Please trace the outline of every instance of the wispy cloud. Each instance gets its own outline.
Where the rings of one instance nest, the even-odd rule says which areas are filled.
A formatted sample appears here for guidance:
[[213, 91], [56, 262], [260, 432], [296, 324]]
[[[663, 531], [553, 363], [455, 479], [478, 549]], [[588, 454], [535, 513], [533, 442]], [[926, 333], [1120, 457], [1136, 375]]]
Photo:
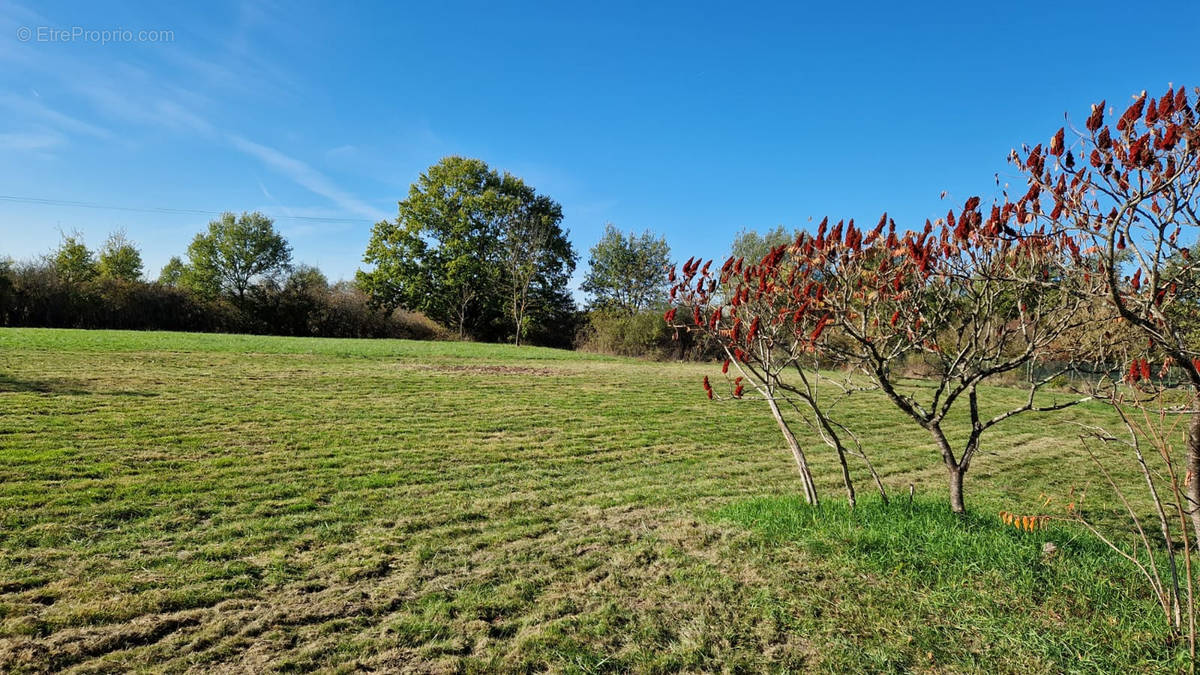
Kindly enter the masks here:
[[332, 148], [326, 151], [326, 156], [331, 159], [346, 158], [352, 157], [358, 154], [358, 149], [355, 145], [345, 144], [340, 146]]
[[[223, 121], [229, 102], [260, 98], [285, 99], [303, 89], [301, 84], [265, 45], [285, 34], [294, 39], [287, 5], [247, 0], [240, 3], [232, 26], [207, 25], [193, 38], [212, 47], [201, 51], [187, 51], [182, 43], [156, 53], [153, 65], [138, 59], [135, 51], [129, 58], [115, 57], [117, 50], [108, 50], [104, 60], [92, 60], [71, 49], [39, 49], [37, 45], [22, 45], [9, 51], [0, 43], [0, 61], [38, 78], [53, 97], [0, 91], [0, 109], [11, 113], [29, 128], [4, 129], [0, 136], [0, 148], [41, 154], [68, 145], [73, 136], [137, 144], [140, 132], [155, 129], [191, 138], [204, 138], [248, 156], [296, 184], [330, 201], [330, 218], [360, 217], [374, 221], [388, 217], [386, 213], [339, 186], [321, 171], [285, 151], [250, 140]], [[18, 4], [0, 0], [0, 24], [11, 36], [17, 25], [50, 25], [47, 19]], [[354, 157], [356, 148], [345, 146], [321, 158], [326, 161]], [[76, 104], [69, 115], [56, 109], [63, 98]], [[259, 181], [264, 196], [282, 210], [291, 214]]]
[[228, 138], [235, 148], [258, 159], [265, 164], [314, 193], [328, 199], [346, 211], [375, 220], [384, 220], [388, 216], [381, 210], [371, 206], [339, 188], [328, 178], [302, 161], [287, 155], [275, 149], [254, 142], [231, 133]]
[[160, 100], [155, 105], [155, 109], [163, 122], [185, 131], [193, 131], [205, 135], [211, 135], [215, 133], [215, 129], [208, 120], [193, 112], [183, 105], [175, 101], [169, 100]]
[[36, 99], [26, 98], [11, 94], [0, 94], [0, 106], [16, 114], [25, 116], [45, 125], [55, 127], [67, 133], [89, 136], [108, 140], [114, 136], [109, 130], [88, 122], [83, 121], [53, 109], [40, 101], [40, 96], [35, 93]]
[[34, 131], [26, 132], [0, 133], [0, 148], [7, 150], [19, 152], [45, 152], [65, 145], [67, 140], [62, 134], [52, 131]]

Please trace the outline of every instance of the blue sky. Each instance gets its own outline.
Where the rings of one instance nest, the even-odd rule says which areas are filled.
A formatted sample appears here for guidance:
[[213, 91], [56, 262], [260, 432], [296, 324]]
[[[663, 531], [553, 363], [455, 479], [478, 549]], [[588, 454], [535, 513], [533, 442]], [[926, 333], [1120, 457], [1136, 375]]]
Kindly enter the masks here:
[[[225, 3], [0, 2], [0, 254], [25, 259], [51, 250], [62, 232], [80, 231], [93, 247], [119, 227], [142, 247], [150, 277], [219, 211], [264, 210], [292, 242], [296, 261], [319, 265], [332, 279], [353, 277], [375, 220], [390, 217], [420, 171], [447, 154], [472, 155], [520, 176], [561, 203], [582, 264], [606, 223], [665, 234], [676, 258], [721, 256], [739, 228], [805, 227], [826, 215], [873, 223], [885, 209], [906, 227], [946, 212], [943, 189], [956, 205], [971, 194], [992, 195], [1010, 147], [1049, 139], [1067, 111], [1080, 118], [1100, 98], [1119, 105], [1144, 88], [1158, 94], [1170, 83], [1200, 85], [1200, 3], [944, 3], [783, 3], [779, 4], [681, 3]], [[155, 42], [44, 41], [47, 28], [89, 30], [171, 30], [172, 40]], [[11, 200], [8, 196], [124, 207], [117, 210]]]

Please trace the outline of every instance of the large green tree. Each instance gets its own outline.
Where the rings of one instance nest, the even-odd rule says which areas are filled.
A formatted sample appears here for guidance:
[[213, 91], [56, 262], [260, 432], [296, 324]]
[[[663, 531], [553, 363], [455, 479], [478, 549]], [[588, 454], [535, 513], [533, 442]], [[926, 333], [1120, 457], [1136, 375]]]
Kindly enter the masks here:
[[571, 300], [564, 290], [576, 257], [561, 227], [561, 206], [511, 174], [497, 172], [481, 160], [452, 156], [428, 168], [410, 188], [407, 199], [400, 202], [397, 220], [376, 223], [363, 260], [374, 268], [357, 274], [358, 283], [381, 307], [414, 309], [455, 330], [462, 338], [493, 339], [510, 335], [519, 340], [540, 312], [552, 312]]
[[273, 221], [260, 212], [242, 213], [239, 217], [228, 211], [209, 224], [207, 232], [196, 235], [187, 251], [191, 268], [185, 278], [190, 278], [193, 286], [206, 286], [207, 290], [227, 292], [241, 300], [245, 298], [246, 291], [255, 280], [274, 278], [289, 269], [291, 260], [291, 249], [284, 237], [275, 230]]
[[581, 289], [592, 295], [592, 307], [599, 309], [612, 309], [631, 315], [664, 303], [666, 299], [667, 272], [670, 250], [664, 238], [655, 236], [648, 230], [637, 236], [632, 232], [625, 234], [609, 223], [600, 241], [590, 251], [589, 269]]

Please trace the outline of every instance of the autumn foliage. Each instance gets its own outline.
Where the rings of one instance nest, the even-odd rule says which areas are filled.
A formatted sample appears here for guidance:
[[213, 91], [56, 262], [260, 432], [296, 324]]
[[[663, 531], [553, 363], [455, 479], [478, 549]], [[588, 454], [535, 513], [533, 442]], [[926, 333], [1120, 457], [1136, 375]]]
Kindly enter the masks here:
[[1200, 354], [1190, 342], [1195, 326], [1176, 313], [1191, 311], [1183, 305], [1197, 286], [1197, 270], [1191, 247], [1195, 245], [1198, 223], [1200, 183], [1200, 124], [1185, 89], [1179, 86], [1154, 99], [1142, 91], [1115, 121], [1106, 124], [1106, 102], [1093, 105], [1082, 130], [1060, 128], [1046, 146], [1027, 147], [1009, 157], [1027, 179], [1027, 190], [1013, 205], [1023, 222], [1040, 222], [1048, 229], [1068, 235], [1089, 259], [1089, 267], [1079, 271], [1091, 291], [1109, 300], [1114, 310], [1126, 321], [1145, 332], [1152, 347], [1175, 361], [1193, 384], [1200, 385], [1200, 372], [1191, 364]]
[[[974, 197], [936, 222], [926, 222], [923, 228], [901, 232], [885, 214], [871, 229], [859, 228], [854, 221], [820, 224], [814, 234], [803, 233], [789, 245], [774, 248], [760, 260], [728, 259], [720, 267], [692, 258], [670, 273], [672, 307], [664, 318], [679, 330], [704, 332], [720, 343], [729, 360], [774, 408], [774, 399], [806, 402], [806, 378], [819, 377], [816, 365], [856, 372], [867, 385], [881, 391], [912, 420], [931, 433], [951, 476], [952, 506], [962, 510], [961, 479], [977, 449], [982, 432], [1006, 418], [1026, 411], [1062, 408], [1077, 400], [1045, 403], [1034, 398], [1046, 380], [1031, 382], [1027, 404], [989, 417], [981, 414], [975, 393], [980, 382], [1017, 369], [1043, 354], [1058, 337], [1080, 325], [1080, 302], [1063, 270], [1077, 264], [1082, 254], [1067, 234], [1024, 228], [1019, 205], [1007, 203], [983, 209], [980, 198]], [[931, 396], [921, 399], [897, 386], [903, 376], [895, 366], [915, 358], [927, 361], [938, 375]], [[968, 406], [973, 428], [966, 443], [955, 449], [942, 429], [942, 423], [957, 403]], [[730, 379], [729, 394], [741, 396], [745, 384]]]
[[[1088, 264], [1075, 271], [1083, 288], [1113, 311], [1123, 323], [1141, 335], [1141, 344], [1126, 351], [1125, 384], [1144, 388], [1157, 372], [1160, 378], [1173, 370], [1195, 391], [1200, 388], [1200, 282], [1196, 246], [1200, 229], [1200, 117], [1196, 112], [1197, 98], [1182, 87], [1170, 87], [1158, 97], [1141, 92], [1119, 115], [1103, 101], [1092, 106], [1082, 127], [1061, 127], [1045, 146], [1024, 147], [1009, 157], [1026, 179], [1027, 191], [1015, 201], [1023, 220], [1071, 237], [1082, 250]], [[1192, 413], [1186, 435], [1187, 474], [1200, 476], [1200, 414]], [[1200, 479], [1184, 485], [1195, 541], [1200, 542]], [[1111, 399], [1126, 404], [1144, 399], [1122, 397], [1118, 391]]]
[[[703, 390], [710, 400], [762, 399], [768, 405], [797, 463], [807, 499], [817, 502], [805, 447], [790, 429], [798, 419], [837, 455], [851, 505], [855, 494], [847, 458], [862, 458], [881, 491], [887, 494], [854, 430], [856, 421], [837, 418], [837, 402], [862, 390], [876, 390], [930, 435], [949, 477], [951, 509], [964, 511], [963, 481], [988, 429], [1018, 414], [1058, 410], [1092, 398], [1109, 402], [1128, 431], [1128, 442], [1155, 507], [1169, 562], [1161, 573], [1152, 560], [1143, 569], [1175, 634], [1187, 634], [1193, 659], [1197, 640], [1190, 550], [1200, 544], [1200, 233], [1200, 125], [1196, 99], [1183, 88], [1170, 87], [1157, 98], [1141, 92], [1119, 115], [1103, 102], [1092, 106], [1082, 127], [1060, 127], [1047, 142], [1013, 151], [1009, 158], [1025, 183], [1014, 194], [999, 185], [991, 204], [975, 196], [923, 227], [900, 229], [886, 214], [868, 229], [850, 221], [826, 222], [757, 259], [729, 258], [719, 265], [693, 258], [669, 272], [671, 306], [663, 318], [676, 332], [700, 333], [721, 347], [723, 384], [704, 377]], [[1006, 375], [1026, 388], [1023, 404], [985, 412], [978, 387]], [[1052, 516], [1000, 513], [1003, 523], [1030, 532], [1043, 528]], [[1174, 438], [1186, 420], [1186, 467], [1177, 467]], [[1119, 442], [1110, 430], [1094, 429], [1080, 436], [1094, 442]], [[924, 365], [921, 387], [909, 382], [904, 367], [915, 362]], [[968, 421], [967, 433], [950, 436], [942, 429], [949, 419]], [[1131, 509], [1140, 541], [1150, 551], [1151, 539]], [[1067, 514], [1108, 542], [1082, 514]], [[1122, 491], [1097, 459], [1097, 469], [1120, 495]], [[1069, 374], [1069, 385], [1051, 391], [1047, 384]]]
[[[1200, 271], [1182, 229], [1197, 225], [1197, 194], [1200, 189], [1200, 131], [1192, 104], [1183, 88], [1171, 88], [1157, 99], [1142, 94], [1109, 125], [1103, 103], [1092, 107], [1083, 130], [1060, 128], [1047, 143], [1023, 148], [1009, 157], [1027, 179], [1023, 194], [1003, 190], [990, 205], [975, 196], [923, 227], [901, 230], [885, 215], [869, 229], [851, 221], [828, 222], [757, 259], [730, 258], [720, 265], [692, 258], [670, 273], [672, 306], [663, 318], [677, 331], [700, 332], [721, 345], [723, 387], [705, 380], [704, 391], [711, 399], [758, 397], [767, 401], [805, 475], [804, 455], [781, 417], [798, 412], [844, 462], [852, 427], [833, 418], [829, 396], [822, 400], [815, 393], [832, 372], [857, 374], [836, 384], [844, 394], [867, 388], [879, 390], [910, 419], [930, 433], [950, 476], [952, 508], [962, 510], [962, 480], [987, 429], [1016, 414], [1057, 409], [1179, 368], [1187, 380], [1200, 387], [1200, 357], [1193, 335], [1200, 325]], [[1041, 375], [1026, 377], [1027, 401], [1011, 410], [983, 412], [976, 393], [980, 384], [1036, 364]], [[1048, 395], [1044, 385], [1067, 370], [1093, 381], [1074, 396]], [[941, 427], [954, 408], [964, 406], [971, 426], [965, 441], [953, 445]], [[919, 395], [902, 385], [904, 364], [922, 362], [934, 382]], [[1195, 453], [1200, 470], [1200, 427], [1196, 428]], [[1100, 344], [1083, 337], [1101, 331]]]

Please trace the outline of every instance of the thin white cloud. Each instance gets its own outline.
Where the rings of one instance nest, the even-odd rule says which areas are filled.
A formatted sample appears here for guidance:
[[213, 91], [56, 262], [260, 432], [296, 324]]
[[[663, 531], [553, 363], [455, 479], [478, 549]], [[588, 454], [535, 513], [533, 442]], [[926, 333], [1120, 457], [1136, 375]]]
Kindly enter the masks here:
[[43, 152], [57, 148], [66, 144], [66, 139], [62, 134], [52, 131], [34, 131], [24, 132], [0, 133], [0, 148], [17, 152]]
[[[0, 134], [0, 148], [41, 153], [66, 144], [74, 136], [137, 142], [138, 133], [151, 128], [224, 142], [342, 209], [335, 217], [357, 216], [374, 221], [386, 218], [388, 214], [344, 190], [314, 167], [281, 151], [250, 140], [211, 121], [216, 109], [231, 98], [217, 94], [230, 92], [284, 98], [301, 87], [285, 66], [264, 55], [264, 41], [278, 40], [281, 33], [292, 30], [287, 6], [269, 2], [244, 1], [232, 26], [210, 26], [213, 49], [191, 54], [180, 45], [159, 54], [159, 68], [148, 68], [144, 62], [118, 59], [92, 61], [69, 49], [36, 49], [37, 45], [22, 45], [8, 50], [0, 39], [0, 60], [58, 85], [86, 108], [86, 121], [60, 112], [43, 102], [45, 98], [0, 91], [0, 108], [18, 113], [32, 130]], [[32, 10], [6, 0], [0, 0], [0, 24], [11, 36], [18, 25], [50, 25]], [[355, 154], [348, 145], [327, 158]], [[282, 207], [260, 182], [265, 197]]]
[[326, 156], [330, 158], [347, 158], [358, 154], [358, 149], [355, 145], [347, 144], [332, 148], [326, 151]]
[[272, 148], [259, 144], [234, 134], [228, 134], [228, 140], [239, 150], [254, 157], [312, 192], [328, 199], [346, 211], [375, 220], [383, 220], [388, 216], [381, 210], [371, 206], [339, 188], [325, 176], [302, 161], [289, 156]]
[[214, 128], [206, 119], [192, 112], [180, 104], [169, 100], [159, 100], [156, 105], [157, 112], [163, 122], [181, 129], [193, 131], [206, 135], [214, 134]]
[[[104, 139], [109, 139], [114, 136], [109, 130], [65, 114], [51, 108], [38, 100], [34, 100], [10, 94], [0, 94], [0, 106], [18, 114], [22, 114], [46, 125], [56, 127], [64, 132]], [[35, 92], [35, 96], [40, 96]]]

